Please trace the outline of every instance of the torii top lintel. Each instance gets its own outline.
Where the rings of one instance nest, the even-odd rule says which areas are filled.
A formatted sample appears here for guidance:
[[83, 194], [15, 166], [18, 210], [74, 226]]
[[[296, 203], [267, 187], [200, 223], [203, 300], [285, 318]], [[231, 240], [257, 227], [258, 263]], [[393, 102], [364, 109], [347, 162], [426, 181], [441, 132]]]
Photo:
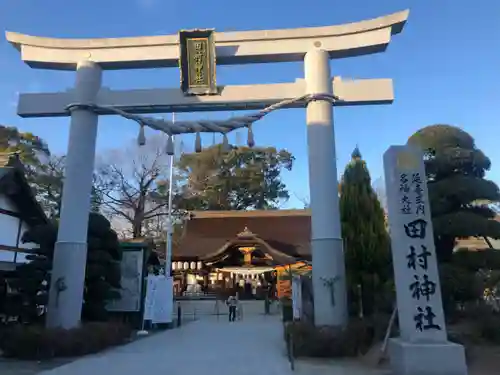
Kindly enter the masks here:
[[[320, 48], [329, 52], [331, 58], [341, 58], [361, 55], [384, 51], [391, 40], [391, 36], [401, 32], [408, 18], [409, 9], [378, 18], [334, 26], [288, 29], [235, 32], [221, 32], [216, 34], [216, 42], [217, 64], [237, 64], [292, 61], [300, 61], [311, 48]], [[6, 32], [6, 39], [21, 52], [22, 60], [33, 68], [60, 70], [75, 70], [78, 62], [88, 60], [96, 62], [104, 69], [123, 69], [169, 67], [178, 67], [179, 49], [177, 35], [119, 38], [75, 39], [66, 39], [31, 36], [12, 32]]]

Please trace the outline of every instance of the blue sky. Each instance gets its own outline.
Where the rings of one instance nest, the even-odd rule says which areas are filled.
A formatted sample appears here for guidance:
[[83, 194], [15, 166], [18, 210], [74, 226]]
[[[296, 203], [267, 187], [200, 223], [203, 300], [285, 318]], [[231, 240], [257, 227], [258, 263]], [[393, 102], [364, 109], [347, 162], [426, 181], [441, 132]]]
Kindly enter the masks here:
[[[212, 27], [219, 31], [305, 27], [338, 24], [372, 18], [410, 8], [410, 18], [403, 33], [394, 37], [387, 51], [376, 55], [331, 61], [332, 74], [353, 78], [393, 78], [396, 98], [393, 105], [336, 109], [334, 114], [339, 173], [343, 170], [354, 147], [358, 144], [375, 180], [382, 175], [382, 154], [391, 144], [403, 144], [413, 132], [426, 125], [444, 123], [460, 126], [474, 136], [478, 146], [492, 159], [493, 167], [488, 177], [500, 183], [500, 155], [497, 151], [500, 111], [500, 0], [480, 0], [473, 2], [462, 0], [307, 0], [263, 0], [241, 1], [217, 0], [99, 0], [72, 1], [64, 0], [1, 0], [0, 5], [0, 29], [41, 36], [62, 37], [112, 37], [175, 34], [180, 29]], [[18, 52], [1, 37], [0, 42], [0, 119], [0, 123], [16, 126], [25, 131], [30, 131], [45, 139], [54, 153], [65, 153], [69, 126], [69, 119], [20, 119], [15, 112], [16, 95], [20, 92], [51, 92], [72, 87], [74, 75], [70, 72], [32, 70], [21, 62]], [[272, 145], [290, 150], [297, 159], [293, 172], [285, 174], [285, 179], [292, 196], [286, 207], [302, 206], [299, 198], [308, 198], [305, 114], [304, 110], [287, 110], [271, 114], [253, 127], [258, 145]], [[303, 76], [302, 63], [288, 63], [244, 66], [218, 67], [218, 84], [239, 84], [289, 82]], [[177, 87], [180, 83], [177, 69], [105, 72], [104, 85], [117, 89], [164, 87]], [[137, 136], [137, 127], [134, 123], [115, 117], [101, 117], [97, 152], [122, 146]], [[179, 119], [212, 118], [226, 118], [232, 113], [178, 114]]]

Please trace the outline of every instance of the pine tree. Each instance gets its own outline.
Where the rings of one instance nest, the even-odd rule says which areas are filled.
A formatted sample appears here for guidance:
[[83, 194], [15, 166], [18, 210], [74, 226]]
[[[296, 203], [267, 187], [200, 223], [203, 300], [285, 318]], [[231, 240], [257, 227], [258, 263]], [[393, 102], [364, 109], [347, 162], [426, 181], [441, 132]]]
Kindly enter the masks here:
[[351, 161], [346, 167], [340, 185], [340, 206], [342, 229], [342, 236], [344, 243], [351, 312], [358, 313], [360, 309], [358, 304], [361, 292], [362, 309], [364, 315], [371, 315], [376, 308], [375, 301], [380, 302], [380, 298], [384, 296], [384, 288], [391, 277], [392, 270], [391, 266], [390, 247], [389, 237], [385, 225], [384, 212], [375, 192], [372, 188], [370, 174], [357, 146], [353, 151]]
[[[100, 214], [90, 213], [89, 218], [87, 242], [88, 246], [82, 319], [86, 321], [102, 321], [107, 319], [106, 305], [109, 300], [120, 298], [119, 292], [121, 275], [120, 264], [122, 254], [117, 235], [111, 228], [110, 222]], [[13, 314], [21, 316], [22, 321], [26, 323], [41, 323], [45, 316], [38, 316], [38, 306], [47, 305], [54, 250], [57, 237], [57, 221], [37, 226], [25, 232], [22, 241], [38, 244], [39, 248], [34, 248], [26, 258], [30, 261], [17, 267], [16, 276], [11, 283], [19, 292], [11, 302]]]
[[419, 130], [408, 139], [408, 144], [419, 147], [424, 151], [427, 180], [437, 256], [439, 263], [447, 263], [451, 262], [457, 239], [472, 237], [482, 238], [493, 249], [490, 239], [500, 239], [500, 223], [495, 219], [497, 214], [490, 205], [500, 201], [500, 190], [496, 183], [485, 178], [487, 172], [491, 167], [491, 161], [476, 145], [474, 138], [468, 133], [457, 127], [448, 125], [439, 124], [425, 127]]

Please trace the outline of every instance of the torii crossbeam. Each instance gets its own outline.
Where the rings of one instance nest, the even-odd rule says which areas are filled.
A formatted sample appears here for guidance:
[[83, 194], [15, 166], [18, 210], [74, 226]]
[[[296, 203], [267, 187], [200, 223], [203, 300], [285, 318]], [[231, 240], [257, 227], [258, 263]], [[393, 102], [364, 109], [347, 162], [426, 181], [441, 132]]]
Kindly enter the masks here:
[[[235, 65], [251, 63], [302, 61], [306, 52], [313, 48], [319, 48], [327, 52], [330, 58], [344, 58], [382, 52], [386, 49], [393, 35], [401, 32], [406, 22], [409, 10], [399, 12], [370, 20], [333, 26], [290, 29], [217, 33], [216, 43], [217, 65]], [[78, 62], [90, 60], [106, 70], [169, 67], [177, 67], [179, 56], [179, 35], [118, 38], [84, 39], [63, 39], [32, 36], [7, 31], [6, 36], [8, 41], [21, 51], [22, 60], [32, 68], [59, 70], [75, 70]]]
[[[218, 88], [221, 95], [213, 96], [184, 96], [179, 88], [165, 89], [111, 90], [102, 87], [97, 94], [95, 104], [104, 107], [113, 107], [135, 114], [151, 114], [156, 113], [214, 111], [258, 110], [275, 103], [300, 97], [306, 94], [306, 82], [302, 78], [293, 83], [222, 86]], [[344, 106], [386, 104], [391, 104], [394, 98], [391, 79], [342, 80], [339, 76], [332, 79], [332, 88], [333, 94], [342, 100], [334, 103], [335, 106]], [[22, 117], [52, 117], [69, 116], [70, 112], [66, 109], [68, 105], [75, 102], [76, 98], [75, 89], [60, 93], [28, 93], [19, 95], [18, 110], [18, 115]], [[306, 105], [305, 101], [298, 101], [286, 108], [302, 108]], [[100, 115], [114, 114], [109, 111], [97, 109], [96, 113]]]
[[[54, 258], [47, 322], [49, 326], [75, 327], [80, 321], [87, 249], [86, 239], [94, 163], [98, 116], [111, 113], [105, 107], [113, 107], [131, 113], [146, 113], [260, 109], [283, 100], [294, 99], [305, 94], [324, 98], [292, 103], [292, 107], [307, 107], [307, 128], [312, 229], [313, 284], [314, 290], [315, 322], [319, 325], [345, 325], [347, 321], [345, 272], [338, 206], [336, 157], [331, 100], [325, 99], [334, 95], [340, 98], [334, 105], [388, 104], [393, 101], [392, 81], [388, 79], [347, 81], [331, 77], [329, 60], [381, 52], [387, 48], [392, 36], [401, 32], [406, 22], [409, 12], [404, 11], [390, 15], [355, 23], [322, 27], [276, 30], [216, 33], [215, 49], [218, 65], [295, 61], [304, 61], [305, 80], [299, 80], [293, 83], [243, 86], [219, 86], [217, 95], [203, 96], [184, 96], [180, 89], [160, 89], [115, 91], [101, 87], [102, 70], [171, 67], [177, 66], [180, 58], [179, 39], [178, 35], [108, 39], [61, 39], [37, 37], [7, 32], [7, 38], [21, 53], [22, 60], [32, 68], [76, 71], [76, 83], [73, 89], [62, 93], [20, 94], [18, 112], [23, 117], [71, 116], [71, 122], [60, 224]], [[57, 289], [62, 279], [66, 285], [65, 290]], [[69, 112], [66, 105], [76, 103]]]

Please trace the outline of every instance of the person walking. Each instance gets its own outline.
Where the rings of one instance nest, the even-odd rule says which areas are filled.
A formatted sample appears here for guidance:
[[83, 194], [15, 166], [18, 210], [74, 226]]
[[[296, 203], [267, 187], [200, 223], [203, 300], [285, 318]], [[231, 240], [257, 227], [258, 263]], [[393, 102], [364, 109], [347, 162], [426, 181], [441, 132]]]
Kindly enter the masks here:
[[241, 320], [243, 319], [243, 307], [239, 299], [239, 296], [237, 292], [236, 297], [236, 319], [240, 321]]
[[226, 303], [229, 308], [229, 322], [234, 322], [236, 317], [236, 310], [238, 303], [237, 297], [232, 295], [227, 299]]

